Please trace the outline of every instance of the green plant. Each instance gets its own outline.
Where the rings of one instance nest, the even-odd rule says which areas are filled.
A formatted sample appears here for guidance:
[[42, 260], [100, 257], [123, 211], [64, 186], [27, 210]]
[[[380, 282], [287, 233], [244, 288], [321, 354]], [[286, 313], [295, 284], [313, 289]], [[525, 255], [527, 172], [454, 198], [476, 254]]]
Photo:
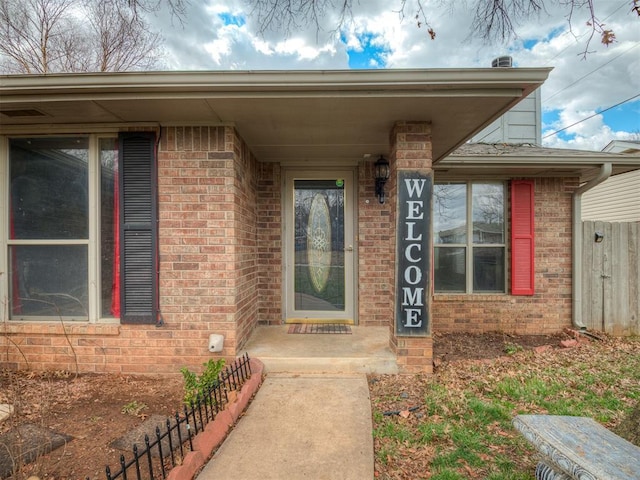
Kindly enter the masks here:
[[412, 441], [412, 436], [411, 431], [407, 428], [401, 425], [394, 423], [393, 420], [388, 420], [379, 427], [373, 430], [373, 434], [374, 438], [382, 437], [387, 438], [391, 438], [401, 443], [406, 442]]
[[505, 353], [508, 355], [512, 355], [519, 352], [524, 350], [524, 349], [521, 345], [509, 342], [506, 342], [504, 348]]
[[184, 402], [188, 405], [192, 404], [199, 398], [205, 398], [206, 394], [217, 384], [220, 373], [226, 364], [223, 358], [216, 361], [211, 359], [203, 364], [204, 368], [202, 373], [199, 375], [191, 371], [186, 367], [182, 367], [180, 371], [182, 373], [184, 381]]
[[[380, 478], [394, 478], [395, 472], [402, 472], [406, 478], [423, 478], [420, 472], [429, 471], [431, 480], [455, 480], [467, 478], [481, 478], [489, 480], [534, 480], [536, 455], [530, 444], [512, 427], [511, 420], [519, 413], [588, 416], [612, 429], [636, 407], [636, 419], [632, 427], [640, 439], [640, 392], [637, 387], [640, 377], [640, 342], [636, 339], [607, 339], [586, 344], [575, 350], [555, 349], [544, 355], [534, 355], [527, 352], [482, 363], [460, 362], [442, 366], [433, 376], [397, 378], [373, 377], [369, 383], [372, 393], [376, 471]], [[420, 405], [419, 413], [406, 419], [396, 416], [385, 416], [383, 412], [394, 408], [398, 391], [412, 391], [412, 404]]]
[[141, 411], [147, 408], [147, 405], [143, 403], [139, 403], [135, 400], [123, 406], [121, 410], [122, 414], [127, 414], [137, 416], [141, 413]]

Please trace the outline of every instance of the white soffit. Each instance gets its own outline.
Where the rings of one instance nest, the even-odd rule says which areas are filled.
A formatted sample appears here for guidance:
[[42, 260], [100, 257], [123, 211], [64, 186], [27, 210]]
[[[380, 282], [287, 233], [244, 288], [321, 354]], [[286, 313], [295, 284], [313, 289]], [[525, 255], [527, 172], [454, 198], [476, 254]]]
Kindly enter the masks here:
[[[422, 121], [432, 123], [433, 156], [436, 162], [541, 85], [548, 76], [549, 68], [495, 68], [490, 69], [386, 70], [231, 72], [163, 72], [0, 76], [0, 133], [31, 133], [68, 125], [151, 123], [161, 125], [234, 125], [260, 161], [337, 161], [352, 162], [360, 160], [366, 155], [389, 154], [389, 134], [397, 121]], [[18, 111], [37, 114], [11, 115]]]

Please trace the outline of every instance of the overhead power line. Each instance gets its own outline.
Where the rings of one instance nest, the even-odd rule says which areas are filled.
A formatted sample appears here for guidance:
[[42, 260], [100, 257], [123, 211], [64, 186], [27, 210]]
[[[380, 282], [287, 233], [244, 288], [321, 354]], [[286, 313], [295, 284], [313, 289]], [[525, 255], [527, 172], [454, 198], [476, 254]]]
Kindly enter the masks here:
[[596, 72], [628, 52], [637, 47], [640, 46], [640, 42], [636, 43], [626, 50], [602, 64], [593, 70], [584, 75], [565, 87], [557, 91], [548, 97], [545, 98], [545, 101], [547, 101], [581, 81], [590, 75]]
[[542, 137], [544, 139], [557, 134], [572, 127], [603, 113], [626, 103], [640, 97], [640, 93], [635, 95], [614, 105], [595, 113], [576, 122], [570, 125], [546, 135]]

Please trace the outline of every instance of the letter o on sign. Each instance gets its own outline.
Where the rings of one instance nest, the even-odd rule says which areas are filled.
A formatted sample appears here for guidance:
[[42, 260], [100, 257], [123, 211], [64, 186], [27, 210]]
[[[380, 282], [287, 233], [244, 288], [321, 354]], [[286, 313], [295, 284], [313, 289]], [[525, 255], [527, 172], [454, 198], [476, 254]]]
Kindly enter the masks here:
[[413, 265], [405, 268], [404, 276], [405, 282], [411, 285], [415, 285], [420, 283], [422, 279], [422, 272], [418, 266]]

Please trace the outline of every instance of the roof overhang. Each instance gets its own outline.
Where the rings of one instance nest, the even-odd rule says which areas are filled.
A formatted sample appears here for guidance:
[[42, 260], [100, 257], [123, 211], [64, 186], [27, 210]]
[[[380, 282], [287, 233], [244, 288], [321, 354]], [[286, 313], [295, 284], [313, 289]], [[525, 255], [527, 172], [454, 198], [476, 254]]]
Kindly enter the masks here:
[[464, 144], [450, 155], [438, 163], [434, 170], [438, 179], [488, 179], [522, 177], [530, 178], [541, 177], [576, 177], [582, 183], [597, 177], [603, 164], [611, 163], [613, 175], [640, 169], [640, 156], [636, 155], [541, 147], [533, 145], [487, 144]]
[[260, 161], [293, 162], [356, 162], [369, 155], [389, 154], [391, 128], [397, 121], [423, 121], [432, 123], [433, 159], [437, 162], [541, 85], [550, 73], [550, 68], [490, 68], [476, 69], [294, 71], [166, 72], [71, 74], [0, 76], [0, 133], [31, 133], [64, 128], [81, 132], [89, 128], [129, 124], [178, 125], [234, 125]]
[[624, 153], [638, 155], [640, 155], [640, 141], [634, 140], [613, 140], [603, 148], [603, 152]]

